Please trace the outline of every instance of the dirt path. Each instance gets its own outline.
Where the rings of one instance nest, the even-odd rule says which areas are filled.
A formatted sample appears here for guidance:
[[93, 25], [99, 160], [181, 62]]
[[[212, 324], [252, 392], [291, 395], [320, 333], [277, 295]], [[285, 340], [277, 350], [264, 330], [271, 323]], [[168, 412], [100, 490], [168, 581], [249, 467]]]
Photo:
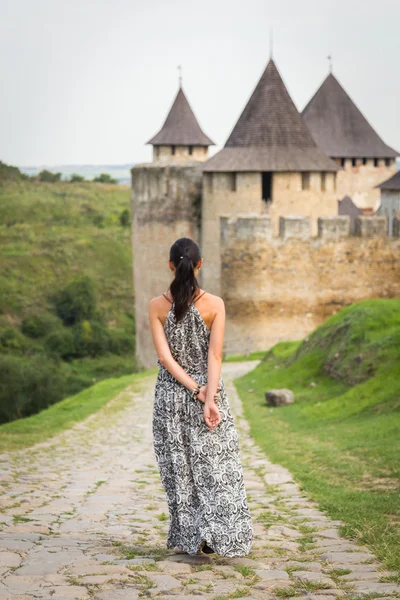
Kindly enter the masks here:
[[152, 447], [151, 418], [154, 377], [148, 379], [141, 393], [129, 391], [130, 401], [119, 411], [105, 407], [84, 422], [48, 442], [27, 450], [0, 456], [1, 491], [0, 504], [0, 599], [57, 599], [134, 600], [141, 597], [153, 597], [190, 600], [200, 597], [220, 600], [229, 598], [256, 599], [305, 595], [313, 600], [323, 597], [368, 595], [372, 597], [399, 595], [400, 585], [381, 580], [388, 576], [367, 550], [341, 538], [337, 531], [338, 522], [331, 521], [303, 494], [286, 469], [270, 463], [251, 439], [232, 380], [255, 366], [254, 362], [223, 364], [223, 375], [240, 434], [241, 451], [255, 534], [253, 553], [244, 559], [222, 559], [200, 556], [174, 555], [164, 549], [168, 525], [165, 497], [161, 487]]

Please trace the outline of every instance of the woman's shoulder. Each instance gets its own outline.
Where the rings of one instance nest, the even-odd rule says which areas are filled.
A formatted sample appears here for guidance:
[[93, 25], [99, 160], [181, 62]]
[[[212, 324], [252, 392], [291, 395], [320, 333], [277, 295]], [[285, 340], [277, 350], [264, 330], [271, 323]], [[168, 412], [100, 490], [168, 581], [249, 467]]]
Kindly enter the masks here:
[[216, 295], [210, 293], [205, 290], [203, 290], [199, 293], [198, 297], [201, 301], [202, 299], [204, 303], [206, 303], [211, 307], [217, 309], [215, 310], [220, 310], [224, 309], [224, 302], [222, 298]]
[[153, 298], [149, 301], [149, 308], [154, 310], [155, 309], [162, 307], [167, 303], [172, 304], [172, 299], [167, 295], [169, 294], [162, 294]]

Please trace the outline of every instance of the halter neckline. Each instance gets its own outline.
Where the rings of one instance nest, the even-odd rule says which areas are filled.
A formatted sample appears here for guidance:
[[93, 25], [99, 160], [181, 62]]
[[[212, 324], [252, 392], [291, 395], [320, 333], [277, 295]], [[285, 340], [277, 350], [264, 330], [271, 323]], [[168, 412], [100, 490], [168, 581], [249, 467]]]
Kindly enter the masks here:
[[[203, 293], [198, 296], [195, 300], [189, 303], [189, 305], [191, 304], [195, 304], [199, 298], [200, 299], [206, 292], [207, 291], [203, 291]], [[169, 299], [165, 293], [162, 294], [172, 305], [173, 303], [174, 302]]]

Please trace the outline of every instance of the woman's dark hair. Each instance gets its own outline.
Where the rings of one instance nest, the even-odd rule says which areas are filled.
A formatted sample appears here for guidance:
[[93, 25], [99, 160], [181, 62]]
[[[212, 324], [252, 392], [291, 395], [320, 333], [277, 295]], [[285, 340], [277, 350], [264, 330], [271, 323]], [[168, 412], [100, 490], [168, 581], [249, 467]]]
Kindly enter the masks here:
[[180, 238], [170, 247], [170, 261], [176, 266], [175, 277], [170, 286], [170, 290], [175, 306], [175, 313], [176, 321], [179, 321], [184, 315], [188, 308], [188, 304], [197, 293], [200, 288], [194, 273], [194, 270], [201, 258], [200, 248], [194, 241], [189, 238]]

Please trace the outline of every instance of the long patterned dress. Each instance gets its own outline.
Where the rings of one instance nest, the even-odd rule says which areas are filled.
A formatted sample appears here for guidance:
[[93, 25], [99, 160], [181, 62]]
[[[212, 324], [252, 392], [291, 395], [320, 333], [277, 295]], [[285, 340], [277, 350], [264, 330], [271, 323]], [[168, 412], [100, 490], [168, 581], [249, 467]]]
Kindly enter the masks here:
[[[162, 483], [166, 493], [170, 516], [170, 522], [167, 548], [177, 547], [191, 555], [196, 554], [204, 541], [219, 555], [228, 557], [243, 556], [250, 552], [253, 535], [251, 518], [247, 502], [240, 457], [238, 437], [222, 378], [218, 381], [220, 388], [218, 406], [221, 416], [221, 422], [213, 431], [209, 430], [204, 420], [203, 412], [204, 404], [198, 399], [193, 400], [188, 389], [175, 379], [158, 360], [159, 371], [156, 380], [153, 416], [153, 432], [154, 448]], [[210, 332], [195, 304], [191, 303], [184, 317], [177, 323], [172, 302], [164, 327], [171, 352], [174, 358], [198, 384], [203, 385], [207, 382], [207, 361]]]

